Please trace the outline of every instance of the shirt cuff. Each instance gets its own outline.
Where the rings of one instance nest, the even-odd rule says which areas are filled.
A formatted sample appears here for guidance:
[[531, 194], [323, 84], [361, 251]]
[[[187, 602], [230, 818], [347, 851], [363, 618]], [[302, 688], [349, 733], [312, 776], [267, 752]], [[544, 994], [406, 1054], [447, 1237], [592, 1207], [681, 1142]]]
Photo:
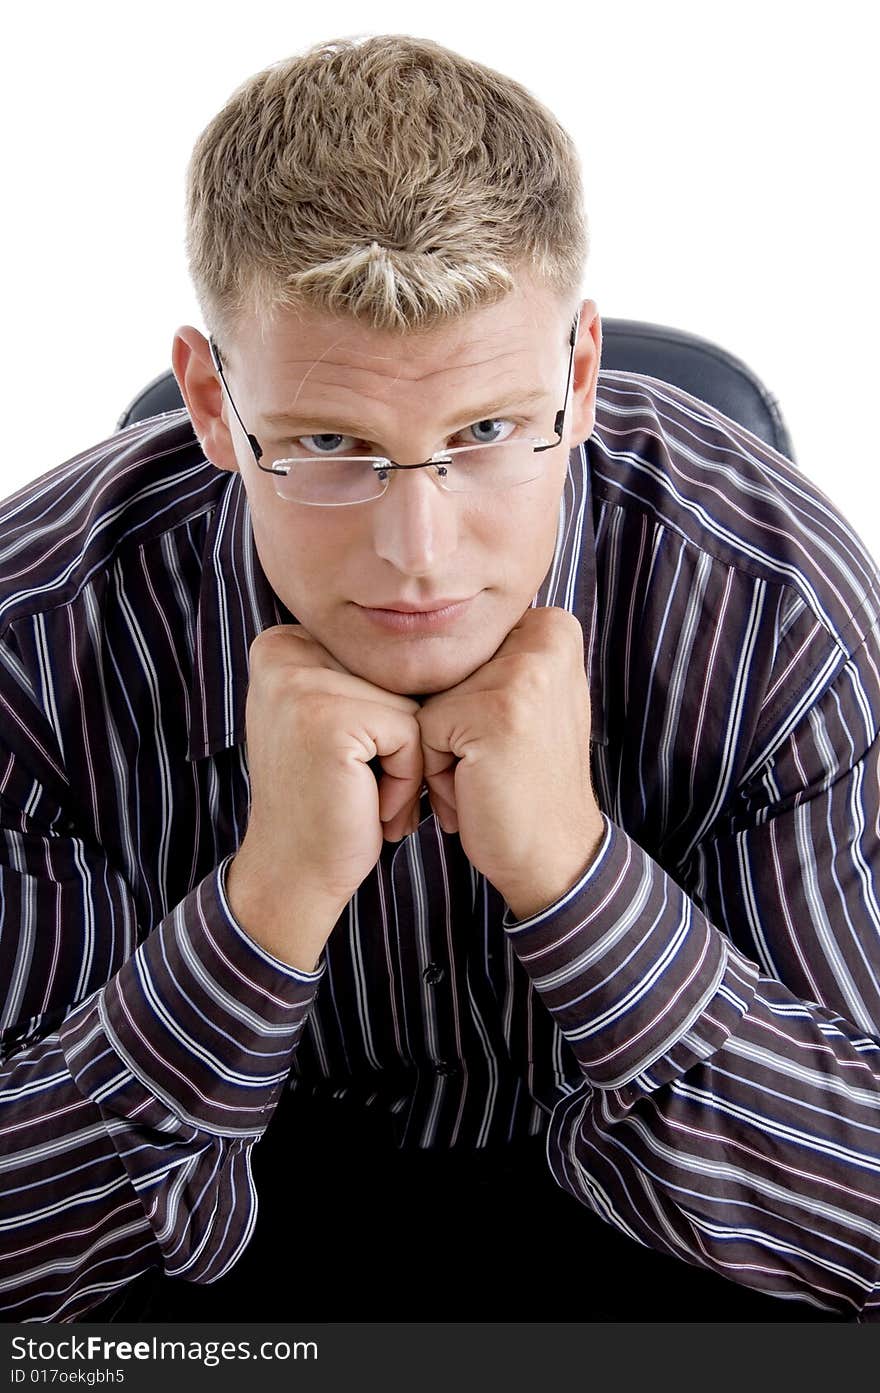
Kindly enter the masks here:
[[624, 1104], [682, 1075], [723, 1046], [750, 1007], [758, 977], [758, 967], [742, 956], [672, 879], [633, 839], [605, 816], [606, 832], [598, 853], [580, 880], [556, 903], [525, 920], [516, 921], [508, 907], [502, 921], [518, 957], [572, 1049], [584, 1076], [597, 1088], [621, 1090]]
[[125, 1086], [119, 1065], [181, 1121], [216, 1135], [247, 1136], [264, 1132], [290, 1070], [292, 1059], [325, 968], [307, 973], [282, 962], [259, 946], [233, 918], [224, 889], [231, 855], [206, 877], [144, 940], [116, 974], [89, 1001], [90, 1008], [79, 1023], [72, 1022], [71, 1063], [82, 1091], [114, 1110], [108, 1095]]

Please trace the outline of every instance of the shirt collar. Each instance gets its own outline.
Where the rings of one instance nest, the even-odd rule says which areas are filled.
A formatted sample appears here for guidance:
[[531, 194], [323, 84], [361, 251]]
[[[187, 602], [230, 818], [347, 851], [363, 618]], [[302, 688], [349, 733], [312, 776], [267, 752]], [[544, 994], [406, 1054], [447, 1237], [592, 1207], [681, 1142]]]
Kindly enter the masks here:
[[585, 665], [589, 683], [591, 710], [590, 735], [591, 743], [608, 744], [603, 694], [597, 679], [597, 664], [595, 653], [598, 613], [597, 570], [591, 464], [588, 441], [570, 451], [566, 482], [562, 493], [553, 561], [533, 603], [534, 607], [551, 606], [567, 609], [579, 618], [583, 632]]
[[[205, 544], [194, 644], [194, 662], [190, 698], [189, 760], [197, 760], [243, 742], [246, 734], [246, 707], [250, 645], [260, 632], [273, 625], [298, 622], [272, 590], [256, 552], [250, 509], [240, 474], [231, 474], [212, 517]], [[595, 540], [588, 454], [585, 444], [572, 449], [561, 504], [554, 559], [532, 604], [558, 606], [577, 614], [584, 632], [584, 648], [591, 695], [591, 741], [607, 744], [602, 696], [595, 681], [596, 589]]]
[[243, 742], [246, 734], [246, 708], [250, 644], [265, 628], [294, 620], [270, 587], [257, 555], [249, 506], [240, 474], [233, 473], [221, 493], [209, 527], [202, 556], [202, 573], [195, 632], [193, 674], [190, 695], [189, 759], [196, 760]]

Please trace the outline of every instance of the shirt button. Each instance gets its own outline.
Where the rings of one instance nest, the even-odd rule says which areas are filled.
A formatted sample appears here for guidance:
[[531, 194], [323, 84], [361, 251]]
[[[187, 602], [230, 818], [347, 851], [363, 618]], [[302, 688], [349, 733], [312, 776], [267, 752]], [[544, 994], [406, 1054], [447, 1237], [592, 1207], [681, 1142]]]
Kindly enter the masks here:
[[435, 1061], [434, 1068], [436, 1074], [440, 1076], [453, 1076], [459, 1072], [457, 1068], [446, 1060], [440, 1059]]
[[440, 983], [445, 977], [445, 971], [443, 967], [434, 962], [429, 962], [423, 972], [423, 979], [426, 984], [430, 986], [434, 986]]

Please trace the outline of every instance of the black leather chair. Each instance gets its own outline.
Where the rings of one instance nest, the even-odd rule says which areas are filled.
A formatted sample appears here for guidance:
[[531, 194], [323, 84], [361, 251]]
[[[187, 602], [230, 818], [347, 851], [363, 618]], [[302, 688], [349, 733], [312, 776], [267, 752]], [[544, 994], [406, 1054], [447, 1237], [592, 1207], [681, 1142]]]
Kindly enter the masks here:
[[[792, 444], [777, 401], [746, 364], [712, 342], [671, 327], [630, 320], [609, 318], [603, 320], [602, 368], [638, 372], [674, 384], [718, 409], [795, 462]], [[173, 372], [168, 370], [148, 383], [126, 407], [116, 424], [117, 430], [154, 415], [179, 409], [183, 403]]]

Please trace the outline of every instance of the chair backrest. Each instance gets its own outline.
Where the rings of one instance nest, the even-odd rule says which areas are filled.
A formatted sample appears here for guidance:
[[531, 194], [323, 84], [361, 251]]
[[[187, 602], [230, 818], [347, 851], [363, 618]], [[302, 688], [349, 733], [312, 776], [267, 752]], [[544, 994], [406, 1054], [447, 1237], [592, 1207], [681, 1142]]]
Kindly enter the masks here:
[[[794, 462], [793, 448], [777, 401], [746, 364], [712, 342], [670, 327], [630, 320], [609, 318], [602, 321], [603, 334], [602, 367], [641, 373], [674, 384], [725, 413]], [[174, 374], [169, 369], [144, 386], [127, 406], [116, 423], [117, 430], [154, 415], [179, 409], [184, 405]]]

